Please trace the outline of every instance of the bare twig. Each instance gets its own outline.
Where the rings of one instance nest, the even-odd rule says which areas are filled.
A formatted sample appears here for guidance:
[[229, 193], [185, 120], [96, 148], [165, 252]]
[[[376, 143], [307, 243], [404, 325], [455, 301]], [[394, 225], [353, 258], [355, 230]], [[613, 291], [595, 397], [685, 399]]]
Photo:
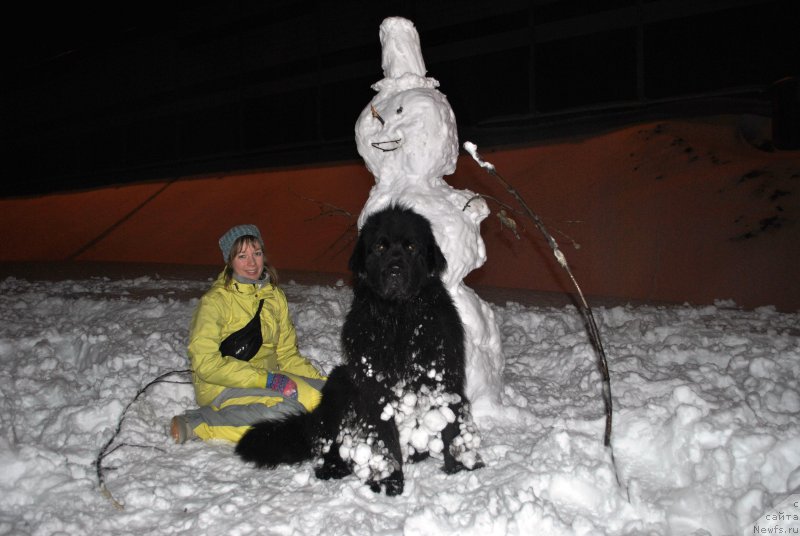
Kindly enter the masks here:
[[569, 235], [556, 228], [555, 231], [557, 233], [566, 239], [566, 240], [570, 241], [574, 249], [580, 249], [581, 245]]
[[374, 106], [370, 105], [372, 117], [378, 119], [382, 126], [386, 125], [385, 124], [385, 121]]
[[321, 201], [308, 197], [297, 194], [296, 195], [307, 201], [314, 203], [319, 207], [320, 213], [313, 217], [306, 220], [311, 221], [324, 217], [343, 217], [349, 219], [351, 222], [343, 232], [330, 245], [315, 258], [315, 260], [319, 259], [332, 250], [336, 250], [331, 254], [334, 258], [347, 249], [349, 245], [353, 242], [357, 234], [356, 225], [354, 221], [356, 218], [350, 211], [327, 202]]
[[505, 209], [501, 209], [497, 214], [497, 216], [502, 226], [508, 228], [513, 234], [517, 240], [521, 239], [517, 230], [517, 222], [511, 217], [506, 213]]
[[[493, 201], [504, 208], [497, 213], [498, 218], [501, 222], [501, 226], [509, 228], [517, 239], [521, 239], [516, 231], [520, 226], [508, 213], [523, 217], [527, 216], [527, 213], [513, 207], [494, 197], [482, 194], [476, 194], [469, 198], [462, 210], [466, 210], [475, 199], [484, 199]], [[569, 240], [575, 249], [580, 249], [581, 245], [570, 236], [563, 232], [559, 229], [555, 227], [555, 232]], [[583, 223], [579, 221], [569, 221], [566, 223]], [[522, 229], [525, 229], [523, 225]]]
[[299, 197], [317, 205], [320, 211], [319, 214], [310, 218], [306, 219], [306, 221], [312, 221], [322, 217], [340, 216], [352, 219], [354, 217], [352, 213], [345, 209], [327, 202], [322, 201], [294, 193]]
[[350, 245], [355, 241], [358, 233], [356, 223], [353, 222], [326, 248], [315, 258], [315, 260], [319, 259], [328, 252], [335, 249], [331, 256], [335, 257], [347, 250]]
[[108, 450], [119, 434], [124, 420], [129, 409], [148, 388], [157, 383], [165, 382], [165, 378], [174, 374], [190, 373], [190, 370], [175, 370], [164, 373], [148, 383], [140, 389], [133, 398], [127, 405], [120, 416], [115, 431], [102, 448], [96, 458], [94, 463], [98, 480], [98, 485], [102, 494], [111, 501], [112, 505], [117, 509], [121, 510], [125, 507], [115, 499], [107, 487], [104, 476], [102, 463], [105, 457], [126, 444], [119, 445], [110, 450]]
[[475, 194], [467, 200], [462, 210], [463, 211], [469, 208], [472, 202], [477, 199], [487, 199], [492, 201], [496, 203], [505, 209], [516, 214], [520, 215], [524, 215], [524, 213], [505, 203], [501, 200], [494, 197], [482, 194]]
[[519, 192], [498, 173], [494, 165], [481, 159], [477, 152], [477, 146], [470, 142], [464, 142], [464, 148], [476, 162], [503, 185], [506, 190], [519, 204], [524, 212], [534, 223], [547, 241], [558, 263], [564, 268], [577, 292], [580, 300], [581, 312], [584, 317], [590, 340], [598, 356], [599, 366], [602, 376], [603, 396], [606, 418], [603, 446], [608, 446], [618, 485], [621, 485], [611, 444], [612, 420], [612, 402], [609, 371], [607, 363], [607, 359], [598, 328], [591, 309], [585, 298], [583, 293], [569, 266], [566, 258], [553, 237], [548, 231], [541, 219], [529, 206]]

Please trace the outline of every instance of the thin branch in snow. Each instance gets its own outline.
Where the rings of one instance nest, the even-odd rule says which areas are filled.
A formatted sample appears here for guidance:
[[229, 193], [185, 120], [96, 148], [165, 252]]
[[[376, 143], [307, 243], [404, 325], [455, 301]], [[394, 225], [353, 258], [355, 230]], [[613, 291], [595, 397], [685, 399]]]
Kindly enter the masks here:
[[[102, 464], [104, 458], [122, 446], [136, 446], [141, 447], [141, 445], [130, 445], [124, 443], [116, 446], [110, 450], [109, 449], [119, 434], [124, 420], [128, 411], [141, 395], [145, 393], [149, 387], [158, 383], [165, 382], [164, 378], [175, 374], [190, 373], [192, 370], [174, 370], [162, 374], [142, 387], [124, 409], [119, 418], [115, 431], [101, 449], [96, 458], [94, 463], [100, 491], [105, 497], [109, 499], [114, 507], [119, 510], [123, 510], [125, 506], [116, 500], [108, 488], [105, 482], [104, 471]], [[178, 383], [171, 380], [170, 383]]]
[[612, 399], [607, 359], [598, 328], [591, 309], [580, 287], [569, 266], [566, 258], [553, 237], [548, 231], [541, 219], [530, 207], [518, 191], [499, 174], [494, 165], [483, 160], [477, 152], [477, 146], [473, 143], [468, 141], [464, 143], [464, 148], [480, 166], [497, 179], [517, 202], [525, 213], [534, 223], [547, 241], [557, 261], [567, 273], [580, 298], [579, 302], [591, 342], [597, 354], [603, 382], [602, 386], [606, 417], [604, 444], [609, 450], [618, 485], [621, 485], [611, 443], [612, 421]]

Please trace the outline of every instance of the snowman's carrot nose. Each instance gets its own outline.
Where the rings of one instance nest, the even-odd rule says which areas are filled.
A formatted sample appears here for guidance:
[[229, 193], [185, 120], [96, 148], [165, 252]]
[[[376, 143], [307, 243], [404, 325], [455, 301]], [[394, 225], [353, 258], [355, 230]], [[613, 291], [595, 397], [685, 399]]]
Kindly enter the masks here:
[[381, 116], [374, 106], [375, 105], [371, 105], [371, 111], [372, 117], [378, 119], [380, 122], [383, 127], [385, 125], [385, 121]]

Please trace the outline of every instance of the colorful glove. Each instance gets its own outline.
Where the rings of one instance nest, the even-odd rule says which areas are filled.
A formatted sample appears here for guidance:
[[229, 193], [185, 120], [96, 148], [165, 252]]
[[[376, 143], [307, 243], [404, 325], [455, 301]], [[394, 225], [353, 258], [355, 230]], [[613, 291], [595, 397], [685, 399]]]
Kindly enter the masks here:
[[297, 383], [288, 377], [282, 374], [274, 373], [268, 373], [266, 384], [266, 388], [279, 392], [285, 398], [297, 399]]

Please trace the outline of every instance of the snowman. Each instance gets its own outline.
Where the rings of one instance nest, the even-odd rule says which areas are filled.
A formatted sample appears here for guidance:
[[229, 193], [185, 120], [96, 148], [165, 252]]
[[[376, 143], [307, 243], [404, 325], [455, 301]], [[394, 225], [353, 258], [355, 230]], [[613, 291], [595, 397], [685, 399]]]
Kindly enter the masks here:
[[504, 363], [499, 332], [492, 309], [462, 281], [468, 273], [482, 265], [486, 259], [485, 246], [480, 234], [480, 223], [490, 213], [486, 203], [471, 191], [454, 189], [442, 179], [455, 171], [458, 155], [458, 142], [455, 116], [445, 96], [438, 89], [438, 80], [427, 77], [418, 34], [412, 22], [403, 18], [394, 17], [383, 20], [380, 29], [384, 78], [371, 87], [378, 92], [360, 115], [355, 126], [357, 149], [376, 181], [358, 220], [359, 229], [369, 215], [393, 203], [412, 208], [430, 221], [438, 244], [447, 261], [447, 269], [441, 278], [460, 314], [465, 330], [466, 372], [466, 393], [472, 403], [475, 418], [489, 414], [500, 399], [501, 377]]

